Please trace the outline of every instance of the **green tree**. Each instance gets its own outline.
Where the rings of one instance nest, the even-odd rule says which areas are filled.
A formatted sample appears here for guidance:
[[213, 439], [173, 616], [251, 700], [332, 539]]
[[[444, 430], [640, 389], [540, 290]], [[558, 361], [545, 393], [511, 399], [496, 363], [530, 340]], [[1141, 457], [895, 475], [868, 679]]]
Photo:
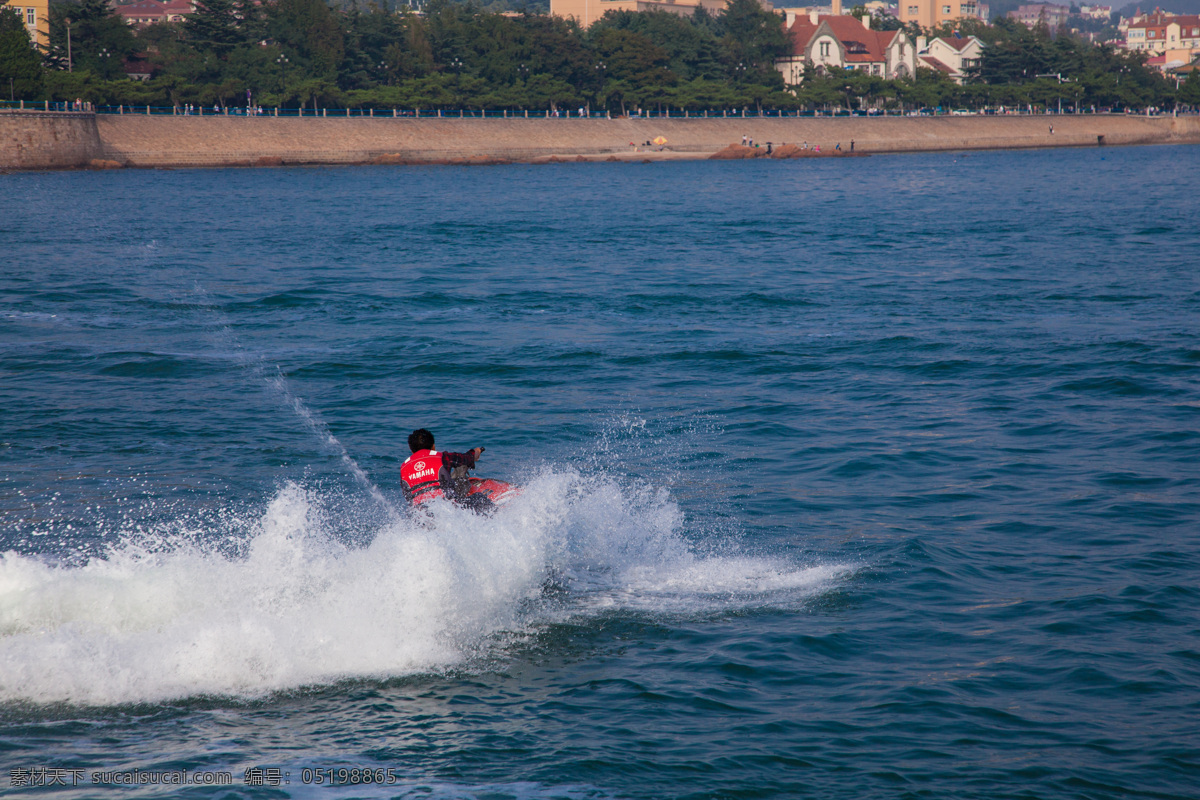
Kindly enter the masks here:
[[268, 32], [296, 65], [316, 80], [334, 81], [346, 53], [344, 34], [338, 19], [325, 0], [274, 0], [266, 6]]
[[418, 18], [410, 12], [394, 13], [372, 2], [365, 10], [354, 8], [343, 16], [342, 23], [345, 34], [345, 55], [339, 70], [339, 83], [346, 88], [364, 87], [376, 84], [395, 85], [405, 78], [427, 74], [432, 66], [432, 60], [423, 53], [414, 29], [419, 26]]
[[1200, 70], [1192, 69], [1187, 78], [1179, 87], [1177, 94], [1177, 102], [1181, 104], [1189, 106], [1194, 109], [1200, 107]]
[[33, 99], [39, 95], [43, 86], [43, 72], [40, 58], [33, 46], [27, 29], [18, 12], [10, 7], [0, 7], [0, 92], [8, 100]]
[[664, 55], [671, 72], [682, 80], [723, 77], [724, 73], [720, 60], [718, 39], [710, 28], [693, 20], [663, 11], [634, 12], [630, 11], [609, 11], [588, 29], [587, 38], [593, 46], [611, 30], [627, 31], [641, 35]]
[[640, 89], [653, 84], [675, 82], [676, 76], [669, 70], [667, 53], [642, 34], [624, 29], [608, 28], [599, 32], [594, 43], [597, 55], [606, 66], [607, 75], [614, 80], [624, 81]]
[[199, 49], [212, 52], [223, 58], [238, 45], [246, 42], [248, 31], [243, 30], [244, 4], [237, 0], [197, 0], [196, 9], [182, 25], [188, 42]]
[[731, 0], [718, 17], [721, 53], [728, 74], [740, 83], [758, 83], [782, 89], [782, 77], [774, 66], [774, 60], [788, 54], [790, 46], [780, 18], [777, 14], [764, 8], [755, 0]]
[[[55, 68], [90, 71], [105, 79], [112, 79], [123, 75], [123, 62], [137, 50], [136, 41], [127, 24], [110, 8], [105, 0], [78, 0], [78, 2], [57, 3], [50, 7], [50, 46], [48, 60]], [[70, 46], [68, 54], [67, 19], [70, 19]]]

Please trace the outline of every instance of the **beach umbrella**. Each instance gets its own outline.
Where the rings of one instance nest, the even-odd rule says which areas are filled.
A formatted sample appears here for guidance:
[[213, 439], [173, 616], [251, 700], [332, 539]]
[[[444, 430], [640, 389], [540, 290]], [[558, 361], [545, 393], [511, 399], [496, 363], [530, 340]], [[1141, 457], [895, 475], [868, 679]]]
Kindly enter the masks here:
[[654, 144], [659, 145], [664, 145], [667, 143], [667, 139], [661, 135], [652, 140]]

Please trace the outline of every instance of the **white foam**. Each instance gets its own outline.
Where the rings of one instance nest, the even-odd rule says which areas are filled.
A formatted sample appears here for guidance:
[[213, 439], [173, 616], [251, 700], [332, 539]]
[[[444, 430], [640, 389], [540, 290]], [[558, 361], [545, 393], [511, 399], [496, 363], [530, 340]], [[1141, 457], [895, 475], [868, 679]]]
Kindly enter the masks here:
[[[503, 644], [504, 634], [524, 632], [555, 618], [621, 608], [657, 612], [769, 603], [775, 598], [826, 588], [844, 569], [837, 567], [802, 568], [781, 560], [696, 554], [680, 534], [683, 517], [664, 492], [626, 490], [611, 480], [549, 470], [529, 480], [523, 493], [493, 517], [481, 517], [446, 503], [434, 503], [429, 515], [398, 518], [376, 531], [366, 547], [347, 547], [333, 536], [319, 497], [294, 483], [280, 489], [254, 527], [247, 547], [229, 547], [230, 532], [209, 529], [201, 536], [172, 538], [168, 546], [152, 537], [126, 535], [112, 551], [81, 566], [66, 566], [12, 553], [0, 556], [0, 700], [62, 701], [103, 705], [201, 695], [250, 696], [348, 678], [392, 676], [451, 668]], [[548, 579], [565, 588], [552, 604], [542, 600]]]

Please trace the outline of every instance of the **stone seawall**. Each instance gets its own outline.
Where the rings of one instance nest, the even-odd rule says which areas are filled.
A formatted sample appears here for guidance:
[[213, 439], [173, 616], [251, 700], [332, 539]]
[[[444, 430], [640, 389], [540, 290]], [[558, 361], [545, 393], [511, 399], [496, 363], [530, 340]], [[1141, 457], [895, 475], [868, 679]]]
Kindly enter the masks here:
[[[507, 119], [196, 117], [24, 113], [19, 116], [0, 114], [0, 168], [66, 168], [86, 165], [93, 158], [133, 167], [242, 166], [278, 164], [429, 163], [466, 160], [542, 161], [556, 159], [703, 158], [748, 135], [758, 143], [820, 145], [824, 154], [840, 143], [843, 151], [876, 153], [1165, 143], [1200, 143], [1200, 117], [1158, 118], [1125, 115], [900, 118], [670, 119]], [[660, 135], [668, 140], [664, 149], [643, 146]]]
[[101, 148], [95, 115], [89, 112], [53, 112], [0, 110], [0, 169], [60, 169], [86, 166], [100, 156]]

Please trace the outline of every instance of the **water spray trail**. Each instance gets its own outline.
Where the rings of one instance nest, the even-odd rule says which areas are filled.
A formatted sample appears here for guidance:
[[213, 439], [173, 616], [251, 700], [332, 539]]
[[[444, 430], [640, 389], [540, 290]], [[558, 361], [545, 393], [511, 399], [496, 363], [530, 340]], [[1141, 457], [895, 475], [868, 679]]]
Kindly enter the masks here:
[[225, 340], [238, 357], [238, 362], [264, 384], [275, 390], [315, 437], [339, 456], [343, 464], [354, 478], [385, 511], [393, 522], [401, 519], [400, 513], [350, 455], [347, 449], [332, 433], [324, 422], [295, 395], [291, 392], [286, 379], [277, 365], [268, 363], [261, 354], [250, 353], [233, 333], [230, 325], [211, 302], [206, 291], [197, 282], [194, 289], [201, 298], [201, 307], [218, 317], [219, 336]]
[[399, 512], [351, 456], [345, 447], [329, 430], [326, 424], [315, 416], [313, 412], [299, 399], [289, 389], [285, 378], [276, 366], [276, 375], [266, 382], [276, 389], [310, 431], [328, 447], [339, 455], [343, 464], [374, 500], [386, 510], [393, 521], [400, 519]]

